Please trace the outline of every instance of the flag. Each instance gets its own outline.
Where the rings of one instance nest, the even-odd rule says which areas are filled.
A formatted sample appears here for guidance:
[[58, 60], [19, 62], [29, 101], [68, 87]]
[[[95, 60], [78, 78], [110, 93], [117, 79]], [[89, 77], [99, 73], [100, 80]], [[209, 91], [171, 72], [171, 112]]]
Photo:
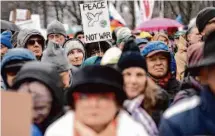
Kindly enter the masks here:
[[143, 20], [142, 19], [142, 17], [139, 5], [138, 6], [138, 1], [134, 1], [135, 17], [135, 24], [136, 28]]
[[143, 19], [143, 21], [147, 21], [147, 20], [151, 19], [154, 7], [154, 0], [140, 0], [140, 5], [142, 13]]
[[126, 25], [125, 21], [122, 17], [118, 12], [114, 6], [110, 1], [109, 4], [109, 13], [112, 19], [113, 18], [115, 20], [117, 20], [124, 25]]

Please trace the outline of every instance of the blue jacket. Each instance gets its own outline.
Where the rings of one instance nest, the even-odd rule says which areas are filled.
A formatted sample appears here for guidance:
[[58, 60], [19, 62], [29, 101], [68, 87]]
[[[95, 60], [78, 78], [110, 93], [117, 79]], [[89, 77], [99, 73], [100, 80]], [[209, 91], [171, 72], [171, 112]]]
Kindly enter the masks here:
[[180, 101], [171, 107], [163, 114], [163, 118], [160, 125], [159, 129], [160, 133], [160, 136], [173, 136], [194, 135], [215, 135], [215, 96], [210, 90], [208, 87], [204, 86], [202, 91], [201, 89], [201, 91], [199, 96], [194, 96], [190, 98], [186, 98], [186, 99]]
[[32, 124], [31, 136], [42, 136], [42, 134], [38, 127], [36, 125]]
[[17, 61], [25, 61], [36, 60], [36, 58], [32, 52], [30, 50], [22, 48], [12, 48], [14, 49], [9, 49], [7, 53], [4, 56], [1, 62], [1, 74], [3, 82], [5, 85], [4, 89], [7, 89], [8, 87], [8, 85], [6, 81], [6, 74], [4, 69], [6, 65], [10, 62], [15, 60], [15, 61], [19, 62]]

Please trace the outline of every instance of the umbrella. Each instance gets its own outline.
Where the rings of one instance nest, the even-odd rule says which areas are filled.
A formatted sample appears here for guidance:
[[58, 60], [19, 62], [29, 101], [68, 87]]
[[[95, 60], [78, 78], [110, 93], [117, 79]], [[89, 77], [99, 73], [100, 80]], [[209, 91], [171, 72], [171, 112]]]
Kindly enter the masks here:
[[20, 28], [15, 24], [5, 20], [1, 20], [1, 32], [7, 30], [13, 31], [11, 32], [13, 33], [17, 31], [20, 31]]
[[137, 30], [147, 31], [160, 30], [166, 30], [172, 28], [176, 28], [183, 27], [183, 25], [179, 23], [175, 20], [174, 20], [167, 18], [153, 18], [153, 19], [146, 21], [140, 24], [136, 29]]

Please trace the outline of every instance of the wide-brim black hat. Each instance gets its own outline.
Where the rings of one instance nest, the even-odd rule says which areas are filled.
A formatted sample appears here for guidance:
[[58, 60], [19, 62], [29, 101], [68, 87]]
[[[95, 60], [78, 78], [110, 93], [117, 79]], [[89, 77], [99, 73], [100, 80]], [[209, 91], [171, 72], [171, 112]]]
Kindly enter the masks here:
[[[96, 93], [100, 93], [109, 91], [110, 92], [114, 92], [116, 95], [117, 101], [120, 101], [121, 105], [126, 98], [126, 95], [124, 91], [123, 90], [123, 78], [122, 74], [118, 71], [112, 68], [107, 66], [94, 65], [92, 66], [87, 66], [74, 73], [73, 77], [75, 80], [74, 79], [71, 86], [68, 90], [66, 98], [68, 102], [69, 105], [75, 104], [73, 103], [72, 94], [74, 92], [79, 92]], [[88, 88], [85, 90], [80, 90], [81, 87]], [[108, 87], [106, 88], [113, 88], [109, 90], [104, 88]]]
[[200, 62], [194, 65], [188, 66], [187, 70], [192, 74], [190, 75], [197, 76], [198, 76], [201, 69], [201, 68], [206, 67], [212, 66], [215, 65], [215, 31], [211, 33], [206, 37], [204, 48], [203, 51], [203, 58], [199, 61]]

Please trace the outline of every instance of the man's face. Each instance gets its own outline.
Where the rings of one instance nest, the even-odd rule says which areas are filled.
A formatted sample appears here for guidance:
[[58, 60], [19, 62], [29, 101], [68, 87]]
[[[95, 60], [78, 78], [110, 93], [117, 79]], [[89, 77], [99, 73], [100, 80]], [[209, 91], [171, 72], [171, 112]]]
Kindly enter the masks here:
[[124, 80], [124, 90], [125, 90], [128, 97], [129, 98], [131, 99], [136, 97], [142, 93], [145, 89], [146, 79], [146, 73], [142, 68], [136, 67], [131, 67], [126, 69], [122, 72]]
[[71, 64], [75, 66], [80, 66], [82, 64], [84, 56], [82, 51], [79, 49], [74, 49], [72, 50], [71, 50], [68, 56], [68, 58]]
[[208, 35], [209, 33], [215, 30], [215, 17], [211, 19], [206, 25], [201, 34], [202, 34], [202, 36]]
[[18, 90], [18, 92], [26, 92], [31, 94], [33, 99], [33, 120], [35, 124], [41, 124], [49, 115], [51, 110], [52, 104], [53, 99], [52, 98], [50, 91], [45, 85], [37, 81], [33, 81], [35, 82], [29, 82], [31, 83], [26, 82], [21, 85]]
[[61, 80], [64, 86], [64, 88], [68, 88], [70, 84], [70, 71], [69, 70], [61, 73], [60, 74]]
[[48, 36], [48, 40], [52, 41], [53, 42], [58, 44], [63, 45], [65, 41], [65, 37], [63, 35], [59, 34], [49, 34]]
[[39, 36], [32, 36], [34, 37], [30, 37], [27, 42], [26, 45], [27, 49], [28, 49], [33, 52], [36, 57], [41, 57], [42, 55], [42, 48], [44, 45], [44, 40]]
[[7, 52], [8, 48], [2, 44], [1, 45], [1, 59], [3, 57], [6, 52]]
[[118, 107], [116, 103], [116, 99], [114, 94], [113, 92], [101, 93], [91, 94], [93, 93], [84, 93], [76, 92], [72, 94], [75, 102], [75, 114], [78, 120], [80, 121], [91, 128], [96, 128], [101, 126], [106, 125], [112, 120], [114, 119], [114, 115], [115, 116], [118, 109]]
[[159, 79], [160, 78], [164, 77], [167, 74], [168, 70], [168, 59], [166, 55], [164, 54], [166, 53], [157, 53], [149, 57], [146, 57], [146, 60], [148, 72], [150, 74], [154, 77]]
[[199, 43], [197, 42], [201, 41], [202, 36], [200, 34], [197, 28], [198, 27], [196, 27], [192, 29], [190, 34], [188, 34], [187, 39], [188, 37], [188, 42], [192, 44]]

